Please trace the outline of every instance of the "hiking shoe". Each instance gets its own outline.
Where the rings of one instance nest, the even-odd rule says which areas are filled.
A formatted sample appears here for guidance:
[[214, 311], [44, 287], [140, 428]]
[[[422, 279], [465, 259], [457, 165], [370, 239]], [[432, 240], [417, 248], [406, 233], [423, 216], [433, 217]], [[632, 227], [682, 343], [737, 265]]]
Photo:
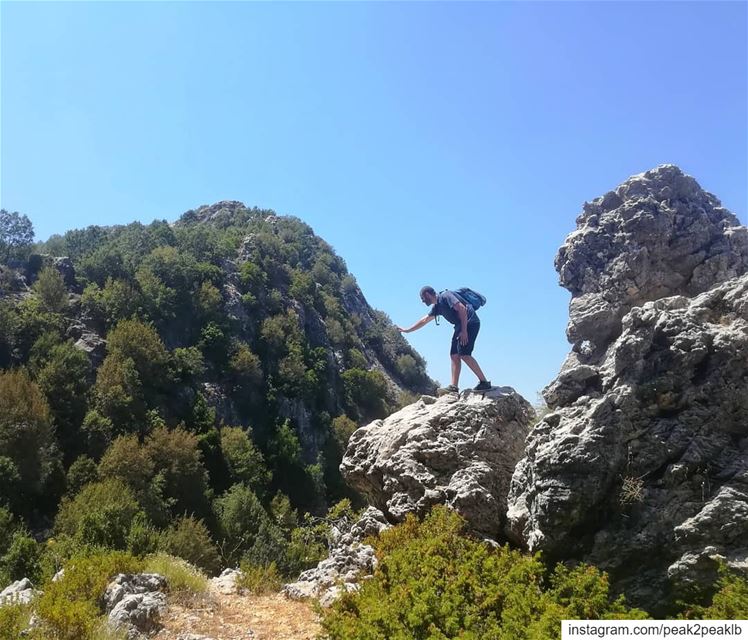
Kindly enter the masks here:
[[482, 381], [473, 389], [476, 391], [484, 391], [489, 390], [493, 387], [492, 386], [490, 381]]
[[459, 389], [457, 386], [453, 385], [449, 385], [449, 386], [443, 388], [439, 388], [437, 391], [437, 395], [441, 396], [444, 395], [451, 393], [459, 393]]

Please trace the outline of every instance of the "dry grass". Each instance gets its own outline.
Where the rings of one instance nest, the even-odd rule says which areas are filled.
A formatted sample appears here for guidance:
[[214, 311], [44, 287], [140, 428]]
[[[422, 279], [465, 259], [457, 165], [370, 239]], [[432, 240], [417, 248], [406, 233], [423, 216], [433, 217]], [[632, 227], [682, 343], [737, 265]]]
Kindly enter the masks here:
[[207, 636], [215, 640], [314, 640], [322, 630], [311, 603], [291, 601], [281, 594], [261, 595], [227, 595], [211, 590], [201, 604], [186, 607], [177, 603], [170, 604], [167, 612], [162, 621], [164, 628], [155, 636], [155, 640], [176, 640], [188, 633]]

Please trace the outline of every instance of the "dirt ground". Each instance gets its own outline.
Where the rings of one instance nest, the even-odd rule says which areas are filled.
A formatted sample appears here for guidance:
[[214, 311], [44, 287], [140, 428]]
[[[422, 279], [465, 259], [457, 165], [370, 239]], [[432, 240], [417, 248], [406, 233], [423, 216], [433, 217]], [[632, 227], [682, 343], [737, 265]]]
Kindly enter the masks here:
[[258, 640], [314, 640], [321, 630], [318, 620], [311, 603], [292, 601], [280, 594], [262, 595], [251, 595], [223, 594], [211, 589], [206, 595], [191, 602], [171, 603], [161, 621], [164, 626], [154, 638], [158, 640]]

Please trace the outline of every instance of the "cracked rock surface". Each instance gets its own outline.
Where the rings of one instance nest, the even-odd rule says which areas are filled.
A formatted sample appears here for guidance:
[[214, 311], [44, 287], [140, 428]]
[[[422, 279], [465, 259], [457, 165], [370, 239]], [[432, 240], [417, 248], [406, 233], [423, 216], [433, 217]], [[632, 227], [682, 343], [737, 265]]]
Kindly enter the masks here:
[[485, 394], [448, 394], [438, 399], [426, 396], [385, 419], [376, 421], [353, 432], [340, 469], [348, 484], [364, 494], [372, 505], [383, 512], [390, 522], [400, 522], [408, 513], [425, 514], [434, 504], [447, 504], [465, 517], [473, 531], [491, 538], [501, 537], [505, 519], [507, 494], [512, 473], [524, 450], [524, 441], [535, 413], [530, 404], [510, 387], [499, 387]]
[[748, 568], [748, 315], [748, 230], [712, 196], [674, 166], [664, 166], [633, 178], [586, 207], [555, 261], [563, 284], [572, 292], [568, 336], [573, 348], [559, 375], [543, 393], [552, 410], [529, 434], [526, 452], [515, 470], [508, 499], [508, 536], [532, 551], [542, 550], [548, 558], [582, 558], [610, 572], [614, 586], [635, 602], [656, 607], [669, 590], [712, 581], [716, 558], [723, 558], [734, 568]]

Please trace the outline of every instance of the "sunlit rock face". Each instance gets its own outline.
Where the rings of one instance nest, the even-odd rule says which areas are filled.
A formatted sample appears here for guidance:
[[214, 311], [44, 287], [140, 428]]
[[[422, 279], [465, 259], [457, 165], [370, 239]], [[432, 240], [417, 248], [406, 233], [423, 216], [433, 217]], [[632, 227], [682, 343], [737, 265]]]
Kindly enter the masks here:
[[425, 514], [434, 504], [447, 504], [465, 517], [472, 531], [495, 539], [503, 535], [509, 482], [516, 464], [524, 450], [524, 443], [534, 412], [530, 404], [510, 387], [499, 387], [485, 394], [449, 394], [438, 399], [427, 396], [383, 420], [378, 420], [354, 432], [341, 465], [341, 471], [348, 484], [365, 495], [371, 504], [384, 512], [391, 522], [402, 521], [408, 513]]
[[543, 392], [551, 411], [529, 434], [525, 454], [515, 470], [508, 499], [508, 535], [517, 543], [559, 559], [582, 558], [610, 571], [615, 585], [639, 603], [655, 607], [676, 589], [713, 578], [714, 558], [721, 556], [734, 566], [745, 567], [748, 550], [748, 290], [748, 230], [710, 194], [675, 166], [667, 165], [632, 178], [613, 191], [585, 205], [576, 230], [570, 234], [555, 260], [561, 282], [572, 294], [567, 335], [573, 347], [557, 378]]

